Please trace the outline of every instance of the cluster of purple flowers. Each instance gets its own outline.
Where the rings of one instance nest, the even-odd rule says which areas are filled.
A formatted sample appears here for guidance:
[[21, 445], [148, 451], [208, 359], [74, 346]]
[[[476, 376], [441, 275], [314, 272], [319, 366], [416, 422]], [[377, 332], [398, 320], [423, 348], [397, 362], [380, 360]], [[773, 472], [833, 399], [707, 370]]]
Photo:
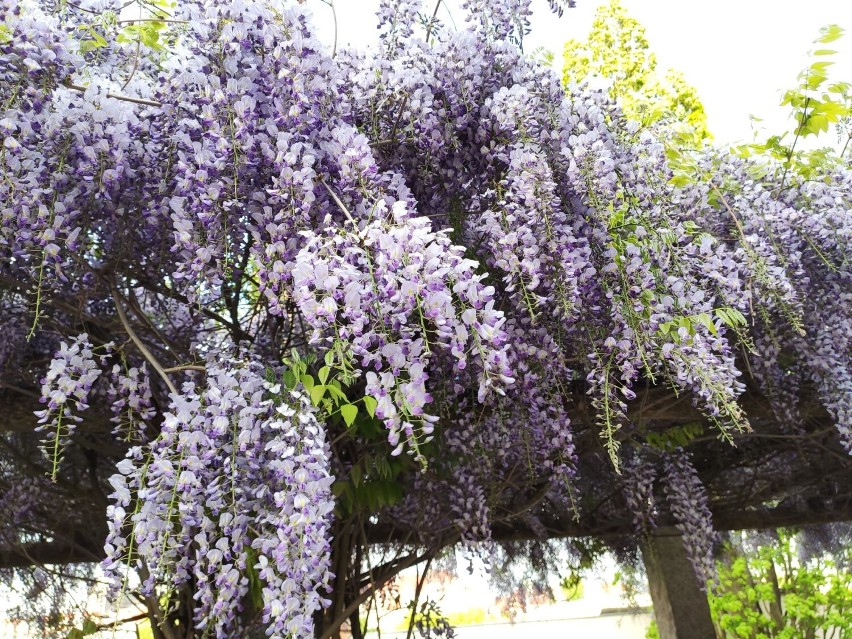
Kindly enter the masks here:
[[411, 37], [413, 33], [415, 24], [422, 6], [422, 0], [404, 0], [400, 1], [390, 0], [381, 0], [377, 14], [377, 26], [380, 31], [382, 40], [389, 49], [393, 49], [399, 41]]
[[154, 417], [156, 413], [152, 401], [153, 397], [146, 364], [124, 370], [117, 363], [111, 370], [111, 383], [107, 391], [107, 395], [113, 415], [112, 421], [116, 426], [115, 433], [129, 441], [145, 441], [145, 424]]
[[[203, 354], [240, 351], [239, 362], [209, 360], [204, 373], [162, 402], [130, 342], [120, 349], [136, 366], [114, 369], [107, 395], [116, 423], [135, 445], [114, 475], [106, 569], [117, 576], [130, 558], [146, 569], [145, 592], [158, 595], [194, 582], [196, 624], [218, 637], [237, 635], [258, 575], [265, 623], [271, 636], [312, 636], [313, 613], [323, 606], [329, 574], [332, 473], [354, 472], [351, 460], [333, 459], [324, 430], [338, 419], [313, 406], [300, 387], [290, 393], [265, 380], [264, 367], [278, 367], [289, 348], [320, 357], [332, 349], [352, 376], [349, 402], [372, 396], [393, 454], [409, 451], [433, 472], [403, 474], [404, 499], [376, 516], [404, 521], [425, 537], [454, 527], [466, 542], [489, 540], [493, 517], [518, 517], [541, 533], [546, 507], [569, 517], [568, 491], [604, 492], [594, 476], [583, 479], [565, 390], [585, 384], [611, 457], [619, 461], [617, 429], [629, 426], [628, 405], [646, 385], [665, 384], [688, 397], [724, 434], [748, 425], [737, 400], [743, 390], [737, 348], [755, 349], [755, 372], [786, 422], [796, 425], [796, 389], [815, 382], [846, 447], [852, 450], [852, 272], [849, 267], [851, 172], [842, 169], [807, 184], [791, 178], [783, 189], [746, 162], [715, 153], [697, 153], [697, 170], [713, 177], [675, 189], [662, 147], [652, 134], [637, 131], [602, 92], [581, 88], [567, 95], [554, 73], [518, 51], [529, 18], [529, 0], [467, 0], [470, 28], [459, 32], [431, 24], [427, 43], [414, 27], [422, 4], [415, 0], [380, 4], [381, 46], [370, 52], [330, 52], [316, 40], [301, 2], [185, 1], [175, 7], [174, 50], [155, 56], [140, 42], [137, 55], [115, 43], [78, 55], [80, 7], [66, 6], [53, 13], [4, 0], [0, 16], [0, 272], [22, 296], [33, 292], [38, 323], [48, 297], [83, 322], [106, 316], [100, 330], [122, 331], [106, 280], [112, 277], [125, 290], [140, 337], [186, 381], [184, 362]], [[100, 371], [91, 343], [82, 335], [60, 346], [42, 381], [41, 428], [56, 456], [71, 435]], [[711, 534], [706, 497], [685, 452], [668, 456], [660, 480], [702, 580], [709, 575]], [[626, 466], [626, 499], [637, 523], [653, 522], [654, 466], [642, 454]], [[58, 312], [51, 327], [70, 322]], [[138, 101], [113, 100], [110, 90]]]
[[512, 38], [519, 42], [529, 30], [529, 19], [531, 15], [530, 0], [514, 0], [510, 2], [491, 2], [480, 0], [465, 0], [463, 7], [467, 12], [468, 20], [472, 25], [474, 29], [480, 30], [486, 37], [501, 40]]
[[142, 590], [152, 594], [158, 586], [173, 590], [192, 579], [198, 589], [194, 623], [217, 637], [231, 637], [242, 627], [245, 598], [251, 586], [248, 570], [253, 570], [262, 585], [263, 619], [271, 637], [312, 636], [313, 614], [323, 603], [322, 591], [329, 586], [330, 520], [332, 508], [329, 454], [323, 425], [318, 422], [309, 400], [299, 391], [284, 392], [264, 379], [263, 370], [249, 364], [234, 363], [229, 365], [208, 365], [208, 387], [198, 390], [188, 381], [179, 396], [172, 396], [171, 412], [165, 414], [162, 430], [146, 455], [140, 448], [133, 448], [110, 481], [114, 488], [105, 570], [119, 579], [128, 554], [137, 552], [150, 575]]
[[681, 448], [664, 457], [662, 478], [667, 501], [676, 520], [676, 526], [682, 535], [688, 558], [694, 569], [700, 585], [704, 589], [709, 581], [715, 578], [715, 563], [713, 555], [713, 548], [717, 535], [713, 529], [706, 491], [697, 473], [688, 456]]
[[83, 420], [78, 413], [88, 409], [87, 400], [93, 385], [102, 372], [97, 361], [87, 334], [81, 334], [69, 342], [62, 342], [59, 350], [55, 353], [45, 376], [41, 381], [41, 403], [46, 404], [46, 409], [35, 412], [40, 424], [39, 431], [44, 433], [43, 446], [46, 455], [53, 460], [53, 471], [54, 477], [62, 450], [73, 433], [76, 425]]
[[387, 424], [389, 441], [397, 455], [407, 442], [415, 452], [422, 437], [431, 435], [436, 417], [424, 411], [431, 398], [427, 390], [427, 369], [433, 349], [447, 349], [455, 360], [455, 375], [466, 369], [469, 357], [478, 371], [478, 401], [484, 401], [488, 393], [513, 382], [507, 359], [503, 315], [494, 308], [494, 287], [483, 285], [483, 276], [475, 274], [476, 262], [464, 258], [462, 248], [452, 245], [446, 233], [434, 233], [427, 218], [411, 218], [404, 202], [397, 201], [389, 212], [383, 200], [374, 205], [375, 221], [350, 231], [334, 230], [322, 235], [306, 231], [307, 243], [297, 256], [292, 273], [297, 305], [313, 331], [313, 341], [339, 340], [346, 344], [352, 357], [365, 372], [366, 392], [377, 400], [376, 416]]
[[636, 531], [642, 533], [655, 526], [656, 512], [656, 506], [654, 498], [654, 487], [657, 476], [657, 470], [654, 464], [646, 460], [642, 460], [636, 456], [628, 458], [624, 465], [623, 480], [625, 501], [632, 516]]

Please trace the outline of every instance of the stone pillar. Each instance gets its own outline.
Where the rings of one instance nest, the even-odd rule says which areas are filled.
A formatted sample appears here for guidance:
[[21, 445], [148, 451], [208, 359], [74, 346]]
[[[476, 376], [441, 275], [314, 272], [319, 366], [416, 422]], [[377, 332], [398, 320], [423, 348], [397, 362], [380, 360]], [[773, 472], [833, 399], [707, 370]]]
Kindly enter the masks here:
[[706, 595], [701, 589], [693, 569], [687, 557], [682, 538], [675, 528], [659, 528], [642, 545], [642, 553], [660, 639], [717, 639]]

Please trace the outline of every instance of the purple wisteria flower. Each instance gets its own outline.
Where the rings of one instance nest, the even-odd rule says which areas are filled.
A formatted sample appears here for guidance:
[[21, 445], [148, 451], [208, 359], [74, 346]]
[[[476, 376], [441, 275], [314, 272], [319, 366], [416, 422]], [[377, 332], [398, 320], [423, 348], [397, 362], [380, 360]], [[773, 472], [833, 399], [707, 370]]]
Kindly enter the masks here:
[[682, 536], [687, 555], [692, 565], [701, 588], [706, 589], [708, 582], [714, 579], [716, 574], [713, 550], [717, 535], [713, 529], [706, 491], [688, 456], [681, 448], [672, 453], [665, 455], [663, 466], [663, 484], [667, 500], [676, 521], [676, 525]]
[[454, 359], [456, 372], [465, 371], [469, 359], [477, 370], [479, 402], [484, 401], [491, 391], [503, 392], [503, 387], [514, 382], [508, 364], [503, 314], [494, 308], [493, 287], [484, 285], [482, 276], [475, 273], [476, 262], [464, 258], [462, 248], [452, 245], [446, 233], [434, 233], [427, 218], [412, 218], [405, 202], [397, 201], [389, 212], [383, 200], [374, 204], [374, 219], [361, 228], [324, 234], [304, 233], [307, 243], [297, 256], [292, 275], [298, 307], [313, 330], [313, 342], [347, 343], [347, 354], [365, 371], [366, 393], [377, 399], [376, 415], [388, 427], [388, 440], [398, 455], [407, 443], [412, 453], [420, 457], [419, 444], [429, 439], [436, 417], [425, 412], [432, 399], [427, 390], [427, 368], [434, 350], [448, 350]]
[[45, 455], [53, 462], [52, 476], [56, 476], [57, 468], [63, 451], [74, 431], [77, 424], [83, 420], [78, 414], [88, 408], [88, 397], [93, 385], [102, 373], [87, 334], [81, 334], [69, 342], [62, 342], [59, 350], [55, 353], [45, 377], [41, 381], [41, 402], [46, 405], [46, 409], [35, 412], [40, 425], [38, 431], [45, 433], [42, 444]]
[[[1, 392], [41, 381], [43, 444], [56, 462], [96, 391], [107, 400], [116, 428], [97, 429], [96, 471], [131, 445], [112, 478], [105, 570], [118, 581], [136, 569], [151, 600], [187, 607], [185, 620], [207, 636], [242, 637], [251, 617], [273, 637], [310, 637], [331, 589], [332, 523], [353, 505], [335, 495], [393, 482], [394, 503], [354, 503], [352, 517], [409, 530], [418, 543], [460, 537], [469, 548], [490, 547], [496, 522], [542, 535], [602, 499], [618, 521], [652, 526], [662, 504], [653, 504], [655, 482], [662, 487], [702, 582], [712, 570], [709, 500], [686, 453], [627, 456], [645, 432], [643, 393], [679, 393], [724, 437], [749, 427], [740, 397], [760, 384], [788, 434], [808, 432], [812, 424], [798, 412], [802, 391], [812, 387], [837, 428], [839, 444], [852, 451], [852, 273], [850, 266], [852, 171], [835, 167], [808, 181], [790, 175], [781, 187], [769, 168], [713, 150], [694, 151], [695, 181], [675, 187], [664, 147], [651, 131], [640, 131], [601, 90], [563, 87], [557, 74], [520, 50], [532, 6], [528, 0], [466, 0], [467, 28], [422, 23], [422, 1], [379, 4], [380, 45], [369, 51], [333, 50], [315, 38], [308, 7], [297, 1], [187, 0], [163, 24], [94, 22], [91, 12], [121, 11], [115, 0], [72, 2], [2, 0], [0, 15], [0, 324], [15, 343], [0, 345]], [[338, 388], [355, 422], [296, 382], [292, 392], [276, 384], [293, 351], [312, 379], [349, 380]], [[13, 540], [39, 512], [24, 505], [25, 492], [52, 506], [45, 481], [4, 493]], [[124, 343], [106, 363], [92, 345], [109, 338]], [[625, 463], [621, 479], [598, 449], [599, 433], [614, 466]], [[139, 42], [120, 42], [116, 35], [145, 31]]]
[[122, 370], [122, 366], [115, 364], [111, 372], [111, 383], [107, 391], [107, 395], [113, 415], [112, 422], [116, 425], [115, 434], [129, 441], [145, 441], [145, 424], [157, 414], [152, 403], [153, 397], [146, 364]]
[[241, 629], [244, 600], [253, 586], [247, 571], [251, 568], [262, 586], [254, 595], [263, 599], [263, 621], [271, 637], [313, 637], [313, 612], [322, 607], [331, 576], [329, 569], [332, 476], [329, 470], [329, 451], [324, 428], [308, 398], [298, 390], [287, 392], [265, 380], [264, 371], [253, 365], [236, 362], [225, 365], [209, 364], [205, 389], [186, 383], [180, 396], [174, 396], [162, 430], [147, 454], [133, 447], [110, 481], [114, 489], [109, 514], [110, 531], [104, 568], [119, 583], [131, 550], [146, 567], [150, 577], [141, 587], [150, 594], [157, 587], [177, 588], [191, 578], [197, 586], [195, 624], [220, 638], [231, 637]]

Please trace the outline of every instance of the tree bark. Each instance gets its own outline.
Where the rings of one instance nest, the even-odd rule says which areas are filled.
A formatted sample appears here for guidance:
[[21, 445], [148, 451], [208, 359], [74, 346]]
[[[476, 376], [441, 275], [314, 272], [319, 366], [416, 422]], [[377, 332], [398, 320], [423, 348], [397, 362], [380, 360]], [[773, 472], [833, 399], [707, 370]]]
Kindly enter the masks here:
[[662, 528], [657, 530], [642, 543], [642, 551], [660, 639], [716, 639], [706, 594], [701, 590], [693, 569], [688, 559], [682, 538], [674, 528]]

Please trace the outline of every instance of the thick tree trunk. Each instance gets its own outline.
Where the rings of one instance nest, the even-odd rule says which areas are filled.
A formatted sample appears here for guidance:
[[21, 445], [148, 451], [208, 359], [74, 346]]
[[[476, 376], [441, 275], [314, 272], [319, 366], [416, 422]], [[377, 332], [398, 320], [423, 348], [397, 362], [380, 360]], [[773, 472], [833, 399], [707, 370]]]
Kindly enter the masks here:
[[674, 528], [662, 528], [655, 531], [641, 546], [660, 639], [717, 639], [706, 595], [701, 589], [692, 567], [687, 557], [682, 538]]

